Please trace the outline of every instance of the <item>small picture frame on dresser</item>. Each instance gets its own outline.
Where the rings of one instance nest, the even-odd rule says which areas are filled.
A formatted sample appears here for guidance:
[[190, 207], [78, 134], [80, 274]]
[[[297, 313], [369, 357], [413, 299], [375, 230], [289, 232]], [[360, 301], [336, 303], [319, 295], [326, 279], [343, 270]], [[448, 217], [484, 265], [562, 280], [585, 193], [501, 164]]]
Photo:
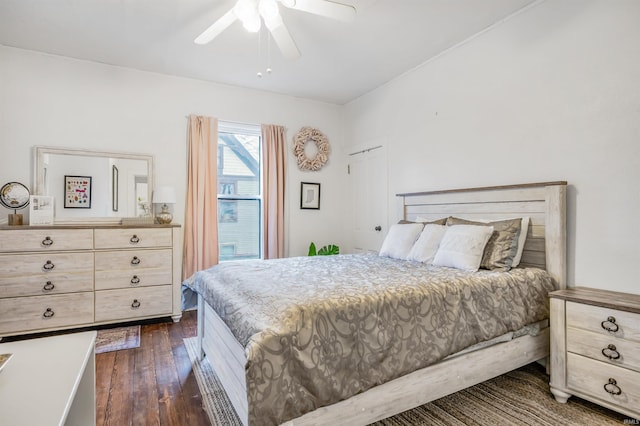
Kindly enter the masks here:
[[47, 196], [33, 195], [30, 196], [29, 211], [29, 225], [50, 225], [54, 223], [54, 196]]

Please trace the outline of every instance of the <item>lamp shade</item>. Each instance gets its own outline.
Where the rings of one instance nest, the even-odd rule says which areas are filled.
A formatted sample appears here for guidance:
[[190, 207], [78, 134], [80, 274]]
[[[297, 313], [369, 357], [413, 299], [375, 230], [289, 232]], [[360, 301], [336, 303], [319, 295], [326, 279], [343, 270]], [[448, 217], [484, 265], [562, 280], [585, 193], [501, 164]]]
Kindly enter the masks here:
[[157, 188], [153, 191], [152, 202], [155, 204], [172, 204], [176, 203], [176, 196], [175, 189], [170, 186], [163, 186]]

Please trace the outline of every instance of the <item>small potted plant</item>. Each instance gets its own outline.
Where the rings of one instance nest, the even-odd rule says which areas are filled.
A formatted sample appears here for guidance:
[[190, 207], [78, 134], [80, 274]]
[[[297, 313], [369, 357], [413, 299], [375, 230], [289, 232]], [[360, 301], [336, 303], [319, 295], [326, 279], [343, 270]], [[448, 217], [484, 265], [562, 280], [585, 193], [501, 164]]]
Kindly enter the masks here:
[[314, 242], [311, 242], [308, 253], [308, 256], [325, 255], [335, 255], [339, 254], [339, 247], [332, 244], [326, 245], [317, 250]]

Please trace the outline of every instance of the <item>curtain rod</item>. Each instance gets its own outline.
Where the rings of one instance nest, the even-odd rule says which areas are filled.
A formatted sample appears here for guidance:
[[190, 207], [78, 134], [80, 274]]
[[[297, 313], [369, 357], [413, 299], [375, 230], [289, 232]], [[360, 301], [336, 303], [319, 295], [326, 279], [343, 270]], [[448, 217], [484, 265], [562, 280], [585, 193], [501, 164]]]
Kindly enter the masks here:
[[368, 152], [373, 150], [378, 149], [383, 147], [383, 145], [379, 145], [374, 147], [373, 147], [349, 154], [349, 156], [351, 156], [359, 154]]

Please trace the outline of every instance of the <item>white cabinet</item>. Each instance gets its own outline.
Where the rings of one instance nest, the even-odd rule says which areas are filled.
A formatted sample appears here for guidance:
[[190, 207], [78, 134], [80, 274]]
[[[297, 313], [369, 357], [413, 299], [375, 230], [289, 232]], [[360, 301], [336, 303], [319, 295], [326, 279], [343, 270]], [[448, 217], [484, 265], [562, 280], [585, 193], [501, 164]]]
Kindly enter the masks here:
[[578, 396], [635, 418], [640, 419], [640, 295], [627, 294], [587, 288], [574, 288], [551, 292], [551, 390], [557, 401], [564, 403], [572, 395]]
[[0, 353], [13, 353], [12, 357], [4, 368], [0, 376], [0, 425], [51, 425], [84, 426], [96, 424], [95, 377], [95, 348], [96, 331], [90, 331], [36, 339], [30, 339], [0, 344]]
[[181, 258], [180, 227], [176, 225], [122, 226], [92, 226], [0, 227], [0, 336], [30, 333], [157, 317], [170, 316], [177, 322], [181, 317]]

